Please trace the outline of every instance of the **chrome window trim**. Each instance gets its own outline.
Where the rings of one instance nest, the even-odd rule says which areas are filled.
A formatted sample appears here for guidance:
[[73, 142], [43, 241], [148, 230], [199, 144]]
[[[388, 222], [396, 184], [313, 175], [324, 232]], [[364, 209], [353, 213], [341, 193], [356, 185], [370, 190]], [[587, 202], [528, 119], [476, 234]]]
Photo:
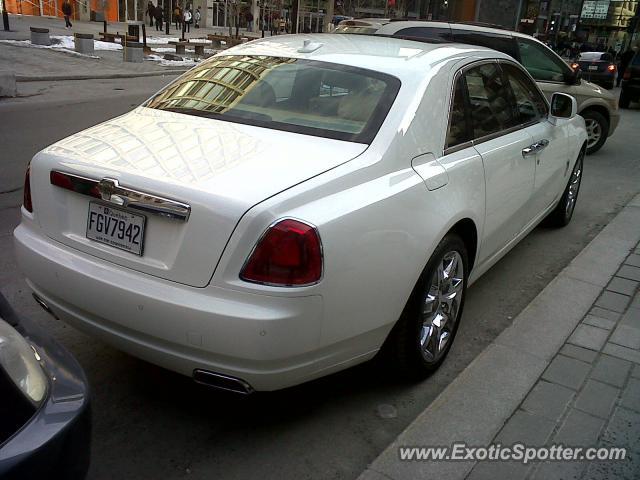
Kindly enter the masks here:
[[[495, 58], [493, 59], [482, 59], [463, 66], [455, 73], [453, 81], [450, 86], [451, 94], [449, 100], [449, 105], [447, 127], [444, 147], [442, 151], [442, 157], [470, 147], [475, 146], [502, 136], [524, 129], [542, 122], [547, 121], [549, 113], [549, 103], [541, 92], [536, 82], [526, 69], [513, 60], [500, 58], [500, 59]], [[546, 115], [542, 116], [535, 120], [513, 126], [485, 136], [476, 138], [451, 147], [446, 147], [447, 136], [449, 131], [455, 86], [458, 79], [465, 71], [486, 63], [495, 63], [499, 65], [502, 63], [508, 63], [513, 65], [528, 76], [536, 86], [536, 93], [543, 98], [547, 107]]]
[[92, 196], [84, 189], [71, 189], [71, 191], [94, 198], [100, 198], [104, 201], [120, 207], [129, 208], [150, 214], [179, 221], [185, 222], [189, 219], [191, 208], [189, 204], [128, 188], [120, 185], [117, 179], [105, 178], [98, 180], [58, 170], [51, 170], [51, 173], [58, 173], [67, 177], [70, 179], [74, 187], [80, 184], [97, 188], [101, 197]]

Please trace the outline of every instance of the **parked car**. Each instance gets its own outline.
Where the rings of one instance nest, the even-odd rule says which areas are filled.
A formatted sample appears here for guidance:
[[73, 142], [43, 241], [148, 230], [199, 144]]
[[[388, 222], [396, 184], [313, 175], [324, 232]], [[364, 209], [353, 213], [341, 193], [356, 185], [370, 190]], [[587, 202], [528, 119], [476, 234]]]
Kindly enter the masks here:
[[621, 84], [621, 91], [619, 99], [619, 104], [621, 108], [629, 108], [631, 101], [640, 101], [640, 53], [636, 53], [627, 67], [623, 76]]
[[227, 50], [199, 64], [130, 113], [63, 139], [35, 155], [27, 172], [22, 222], [14, 232], [17, 258], [34, 291], [59, 318], [130, 353], [213, 386], [241, 392], [279, 389], [307, 381], [370, 359], [380, 351], [406, 375], [424, 376], [442, 364], [456, 333], [468, 287], [543, 219], [559, 227], [570, 222], [579, 190], [587, 135], [574, 98], [560, 92], [552, 97], [551, 109], [530, 75], [510, 57], [497, 51], [463, 45], [435, 45], [398, 39], [356, 35], [293, 35], [256, 40]]
[[578, 112], [585, 120], [589, 137], [587, 151], [587, 155], [596, 152], [603, 146], [607, 138], [613, 134], [619, 122], [620, 115], [618, 111], [616, 98], [598, 86], [580, 78], [580, 74], [572, 70], [567, 63], [548, 47], [531, 36], [502, 29], [469, 24], [419, 21], [392, 21], [377, 29], [376, 34], [399, 36], [439, 42], [457, 42], [488, 47], [506, 53], [521, 63], [536, 81], [548, 100], [554, 92], [564, 92], [576, 98], [578, 105]]
[[339, 22], [333, 32], [334, 33], [347, 33], [370, 34], [374, 33], [384, 25], [391, 21], [387, 18], [365, 18], [363, 19], [346, 19]]
[[596, 52], [582, 52], [576, 64], [580, 68], [582, 78], [586, 80], [602, 86], [607, 89], [612, 89], [614, 86], [617, 70], [616, 64], [614, 63], [613, 58], [610, 53]]
[[89, 391], [85, 374], [75, 359], [60, 345], [30, 320], [19, 317], [0, 293], [0, 477], [4, 480], [19, 480], [41, 478], [70, 479], [81, 479], [85, 477], [89, 464], [90, 442], [90, 422]]

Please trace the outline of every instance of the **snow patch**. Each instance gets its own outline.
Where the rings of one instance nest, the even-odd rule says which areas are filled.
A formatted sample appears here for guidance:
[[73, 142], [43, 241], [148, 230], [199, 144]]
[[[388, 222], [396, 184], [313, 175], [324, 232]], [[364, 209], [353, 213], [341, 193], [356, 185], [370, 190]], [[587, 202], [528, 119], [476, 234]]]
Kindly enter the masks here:
[[150, 61], [159, 62], [160, 65], [165, 66], [173, 66], [190, 67], [194, 66], [199, 62], [191, 58], [182, 58], [182, 60], [166, 60], [161, 56], [152, 54], [145, 57], [145, 59]]

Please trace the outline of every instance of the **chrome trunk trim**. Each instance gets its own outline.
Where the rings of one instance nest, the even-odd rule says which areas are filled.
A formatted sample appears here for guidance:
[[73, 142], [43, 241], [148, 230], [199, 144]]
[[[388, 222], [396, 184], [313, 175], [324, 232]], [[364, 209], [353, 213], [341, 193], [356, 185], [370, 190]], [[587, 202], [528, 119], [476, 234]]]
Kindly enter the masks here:
[[[82, 194], [97, 198], [115, 205], [141, 211], [146, 213], [176, 220], [186, 222], [190, 215], [191, 208], [189, 204], [121, 186], [117, 179], [105, 178], [98, 180], [92, 179], [69, 173], [56, 170], [51, 170], [51, 184]], [[69, 179], [70, 186], [63, 186], [53, 181], [56, 175], [61, 175]]]

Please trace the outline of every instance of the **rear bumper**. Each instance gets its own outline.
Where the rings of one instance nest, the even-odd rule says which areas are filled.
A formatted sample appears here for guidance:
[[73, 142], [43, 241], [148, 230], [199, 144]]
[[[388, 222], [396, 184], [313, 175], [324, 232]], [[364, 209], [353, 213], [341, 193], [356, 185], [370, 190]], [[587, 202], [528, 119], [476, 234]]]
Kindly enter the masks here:
[[[38, 353], [44, 371], [49, 380], [48, 394], [44, 402], [28, 422], [0, 447], [0, 477], [6, 480], [36, 478], [53, 478], [84, 479], [89, 466], [91, 431], [91, 419], [89, 389], [84, 372], [73, 356], [28, 318], [19, 318], [19, 323], [14, 327]], [[8, 304], [0, 300], [0, 317], [7, 318]]]
[[598, 73], [583, 73], [582, 79], [583, 77], [587, 81], [601, 85], [609, 85], [613, 86], [615, 79], [615, 74], [606, 72]]
[[133, 355], [190, 377], [197, 368], [242, 379], [256, 390], [274, 390], [303, 382], [373, 356], [356, 352], [358, 341], [348, 348], [319, 349], [322, 319], [323, 301], [321, 296], [284, 297], [254, 294], [216, 287], [197, 288], [175, 283], [129, 270], [64, 246], [42, 235], [37, 227], [24, 222], [14, 232], [17, 259], [30, 286], [62, 320]]

